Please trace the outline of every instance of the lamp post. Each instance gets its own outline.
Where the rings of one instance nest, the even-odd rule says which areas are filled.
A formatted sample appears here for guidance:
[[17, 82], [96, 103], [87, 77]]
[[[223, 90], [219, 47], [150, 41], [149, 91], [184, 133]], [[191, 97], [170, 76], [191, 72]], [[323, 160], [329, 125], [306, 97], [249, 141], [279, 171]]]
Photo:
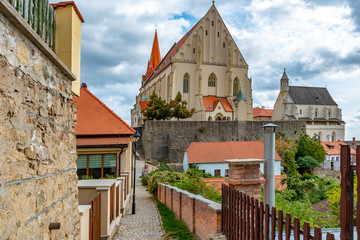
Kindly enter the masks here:
[[264, 200], [266, 204], [269, 204], [270, 208], [275, 207], [275, 128], [280, 126], [270, 123], [263, 126], [264, 130], [264, 158], [266, 161], [264, 164], [264, 170], [266, 182], [264, 188]]
[[140, 135], [137, 130], [133, 135], [134, 139], [134, 152], [133, 169], [133, 197], [132, 210], [132, 214], [135, 214], [136, 203], [135, 202], [135, 189], [136, 173], [136, 144], [140, 136]]

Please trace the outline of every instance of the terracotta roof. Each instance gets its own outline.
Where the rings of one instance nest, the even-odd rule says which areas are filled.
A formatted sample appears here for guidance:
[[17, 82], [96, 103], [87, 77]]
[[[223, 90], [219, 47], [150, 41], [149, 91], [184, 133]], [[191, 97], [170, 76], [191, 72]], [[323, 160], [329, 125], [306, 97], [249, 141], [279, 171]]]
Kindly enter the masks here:
[[75, 129], [77, 135], [102, 135], [119, 134], [132, 135], [136, 131], [132, 128], [109, 108], [95, 96], [86, 88], [86, 84], [82, 84], [82, 88], [80, 90], [80, 96], [76, 99], [77, 117], [77, 126]]
[[140, 106], [140, 112], [142, 112], [148, 108], [149, 106], [148, 107], [149, 101], [141, 101], [139, 102]]
[[77, 138], [76, 140], [76, 144], [78, 147], [93, 146], [108, 146], [121, 145], [125, 145], [129, 144], [130, 140], [130, 138], [128, 137], [120, 137], [118, 138]]
[[54, 10], [60, 7], [73, 6], [75, 11], [76, 12], [78, 16], [82, 23], [83, 21], [84, 23], [84, 20], [74, 1], [65, 1], [67, 2], [62, 2], [51, 4], [54, 9]]
[[[342, 145], [348, 145], [345, 142], [341, 141], [338, 141], [334, 142], [321, 142], [321, 144], [324, 148], [328, 156], [329, 155], [340, 155], [341, 144]], [[350, 148], [350, 154], [356, 154], [356, 151], [352, 148]]]
[[223, 106], [226, 112], [232, 112], [233, 110], [230, 104], [227, 99], [228, 98], [223, 97], [211, 96], [204, 96], [203, 99], [206, 112], [207, 111], [214, 111], [216, 107], [219, 102], [219, 98]]
[[263, 108], [256, 107], [254, 108], [253, 109], [253, 117], [271, 117], [272, 115], [272, 113], [273, 109], [265, 109], [262, 107]]
[[195, 26], [181, 38], [178, 42], [173, 44], [173, 45], [165, 56], [161, 61], [159, 65], [156, 67], [155, 72], [152, 73], [149, 77], [145, 79], [145, 84], [146, 84], [152, 80], [154, 78], [172, 63], [172, 59], [177, 53], [178, 49], [182, 48], [181, 47], [190, 35], [197, 25], [196, 23]]
[[[263, 159], [263, 152], [264, 146], [262, 142], [254, 141], [240, 141], [236, 142], [192, 142], [186, 150], [187, 154], [188, 164], [205, 163], [220, 163], [227, 159], [243, 159], [250, 158], [259, 159]], [[275, 160], [282, 160], [277, 153], [275, 153]]]

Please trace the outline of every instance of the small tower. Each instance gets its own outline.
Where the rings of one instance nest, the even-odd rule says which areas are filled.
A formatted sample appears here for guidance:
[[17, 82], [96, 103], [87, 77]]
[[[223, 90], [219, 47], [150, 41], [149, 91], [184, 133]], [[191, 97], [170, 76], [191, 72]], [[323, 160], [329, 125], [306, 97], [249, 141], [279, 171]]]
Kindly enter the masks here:
[[282, 92], [285, 91], [283, 92], [288, 92], [289, 90], [289, 79], [286, 73], [286, 69], [284, 67], [284, 71], [282, 76], [281, 81], [280, 91]]

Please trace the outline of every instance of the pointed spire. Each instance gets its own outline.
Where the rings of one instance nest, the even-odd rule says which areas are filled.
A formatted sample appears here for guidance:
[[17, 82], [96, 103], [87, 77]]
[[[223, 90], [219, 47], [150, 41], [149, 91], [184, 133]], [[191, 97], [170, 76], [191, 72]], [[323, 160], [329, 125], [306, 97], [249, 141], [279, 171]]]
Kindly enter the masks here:
[[240, 102], [242, 100], [246, 101], [246, 99], [244, 95], [241, 90], [241, 88], [239, 92], [239, 93], [235, 99], [234, 98], [234, 102]]
[[284, 71], [281, 79], [284, 80], [289, 80], [289, 79], [286, 73], [286, 68], [284, 68]]
[[151, 53], [150, 60], [148, 63], [145, 80], [153, 73], [160, 62], [161, 60], [161, 58], [159, 46], [157, 34], [157, 29], [156, 29]]

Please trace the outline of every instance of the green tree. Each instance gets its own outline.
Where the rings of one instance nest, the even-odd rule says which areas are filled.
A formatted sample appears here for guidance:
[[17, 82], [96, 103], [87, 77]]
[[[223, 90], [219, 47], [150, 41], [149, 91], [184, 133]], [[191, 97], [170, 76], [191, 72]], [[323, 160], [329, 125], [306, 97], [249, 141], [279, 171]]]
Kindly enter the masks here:
[[152, 95], [150, 96], [150, 100], [148, 104], [148, 108], [144, 111], [144, 117], [148, 120], [165, 120], [170, 118], [171, 116], [171, 110], [170, 105], [165, 102], [165, 100], [163, 100], [153, 91]]
[[170, 104], [171, 110], [171, 117], [174, 117], [178, 119], [179, 121], [180, 117], [182, 119], [191, 117], [195, 111], [195, 108], [193, 108], [189, 111], [187, 108], [187, 104], [186, 100], [182, 100], [182, 96], [180, 92], [178, 92], [174, 100], [171, 100], [169, 106]]
[[286, 139], [281, 135], [279, 135], [276, 140], [275, 145], [276, 150], [282, 160], [281, 163], [287, 173], [287, 175], [297, 176], [299, 175], [298, 170], [298, 164], [297, 166], [295, 155], [297, 151], [297, 147], [295, 142], [291, 140]]
[[297, 151], [296, 155], [296, 159], [307, 156], [311, 156], [312, 157], [320, 164], [324, 162], [326, 153], [324, 149], [316, 135], [314, 137], [310, 137], [310, 136], [306, 134], [307, 135], [301, 135], [299, 140], [298, 141]]
[[297, 159], [297, 163], [299, 167], [299, 171], [301, 174], [305, 172], [311, 172], [311, 170], [319, 166], [319, 164], [317, 160], [310, 156], [304, 156], [306, 157], [301, 157]]

